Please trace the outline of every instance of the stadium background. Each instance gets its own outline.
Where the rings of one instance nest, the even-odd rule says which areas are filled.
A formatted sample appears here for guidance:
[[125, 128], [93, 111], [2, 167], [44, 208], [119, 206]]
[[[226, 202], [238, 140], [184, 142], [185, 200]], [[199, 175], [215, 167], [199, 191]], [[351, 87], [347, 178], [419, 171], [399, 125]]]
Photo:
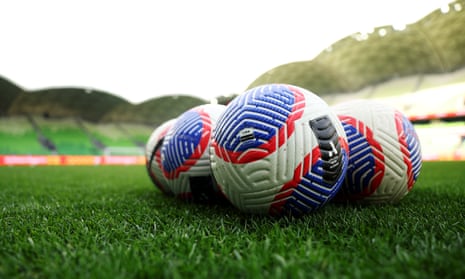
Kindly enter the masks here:
[[[381, 26], [373, 28], [372, 32], [351, 34], [330, 45], [312, 60], [279, 65], [257, 77], [251, 77], [251, 83], [248, 88], [267, 83], [287, 83], [301, 86], [318, 94], [331, 105], [344, 101], [357, 98], [376, 99], [390, 104], [404, 112], [414, 124], [421, 141], [424, 160], [465, 160], [465, 50], [465, 1], [456, 1], [427, 15], [415, 23], [404, 26]], [[0, 165], [53, 165], [144, 164], [143, 154], [146, 141], [156, 126], [194, 106], [206, 103], [204, 99], [187, 95], [165, 96], [148, 100], [139, 104], [133, 104], [110, 93], [82, 88], [51, 88], [26, 92], [21, 86], [21, 81], [13, 81], [0, 76]], [[218, 96], [218, 102], [225, 104], [236, 96]]]

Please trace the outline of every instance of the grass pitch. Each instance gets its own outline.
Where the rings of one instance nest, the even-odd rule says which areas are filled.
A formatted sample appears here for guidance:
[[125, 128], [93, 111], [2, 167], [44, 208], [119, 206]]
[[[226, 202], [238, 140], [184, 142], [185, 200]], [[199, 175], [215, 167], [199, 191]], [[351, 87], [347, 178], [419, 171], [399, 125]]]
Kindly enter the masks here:
[[107, 167], [0, 167], [0, 278], [270, 278], [465, 278], [465, 162], [432, 163], [428, 162], [423, 165], [419, 179], [412, 192], [397, 205], [369, 206], [328, 204], [317, 212], [299, 219], [279, 219], [241, 214], [232, 207], [188, 204], [162, 195], [151, 183], [143, 166]]

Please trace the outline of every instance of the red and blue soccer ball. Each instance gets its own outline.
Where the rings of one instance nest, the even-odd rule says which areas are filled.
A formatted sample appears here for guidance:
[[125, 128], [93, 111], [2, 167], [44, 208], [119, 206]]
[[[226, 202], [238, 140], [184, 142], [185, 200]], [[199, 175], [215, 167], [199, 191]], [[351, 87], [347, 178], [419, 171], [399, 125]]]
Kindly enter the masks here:
[[146, 166], [149, 176], [156, 187], [166, 194], [170, 194], [172, 193], [168, 186], [166, 179], [163, 174], [161, 158], [161, 149], [163, 142], [164, 138], [171, 127], [175, 122], [175, 119], [172, 119], [165, 122], [160, 125], [153, 131], [148, 140], [145, 148]]
[[367, 203], [374, 203], [397, 202], [410, 192], [418, 178], [422, 164], [422, 160], [420, 142], [412, 124], [403, 113], [385, 104], [369, 100], [357, 100], [336, 105], [333, 108], [343, 124], [348, 140], [350, 154], [348, 167], [345, 181], [336, 199], [340, 201], [355, 201]]
[[211, 171], [209, 150], [212, 131], [220, 114], [224, 111], [225, 106], [217, 104], [207, 104], [195, 107], [185, 112], [179, 116], [174, 124], [169, 130], [166, 135], [161, 150], [161, 156], [162, 170], [169, 189], [175, 196], [181, 199], [189, 201], [210, 203], [218, 201], [221, 197], [215, 187], [213, 180]]
[[248, 90], [234, 99], [219, 118], [212, 137], [211, 156], [212, 170], [218, 187], [234, 206], [245, 212], [261, 214], [298, 216], [318, 209], [335, 196], [343, 182], [348, 162], [348, 148], [343, 128], [337, 117], [323, 100], [316, 95], [302, 88], [285, 84], [269, 84]]

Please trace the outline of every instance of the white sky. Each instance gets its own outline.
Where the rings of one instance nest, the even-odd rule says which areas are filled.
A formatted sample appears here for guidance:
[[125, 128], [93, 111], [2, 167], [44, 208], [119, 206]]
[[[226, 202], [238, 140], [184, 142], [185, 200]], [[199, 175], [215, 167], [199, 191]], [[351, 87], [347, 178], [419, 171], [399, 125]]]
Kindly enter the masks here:
[[338, 40], [355, 32], [368, 31], [377, 26], [413, 23], [435, 9], [444, 5], [451, 0], [332, 0], [244, 0], [226, 1], [216, 0], [114, 1], [82, 0], [78, 1], [52, 0], [5, 0], [0, 3], [0, 75], [27, 89], [69, 86], [96, 88], [122, 97], [134, 103], [138, 103], [161, 95], [186, 94], [201, 97], [208, 100], [216, 96], [241, 92], [260, 75], [274, 67], [291, 62], [312, 59], [327, 47]]

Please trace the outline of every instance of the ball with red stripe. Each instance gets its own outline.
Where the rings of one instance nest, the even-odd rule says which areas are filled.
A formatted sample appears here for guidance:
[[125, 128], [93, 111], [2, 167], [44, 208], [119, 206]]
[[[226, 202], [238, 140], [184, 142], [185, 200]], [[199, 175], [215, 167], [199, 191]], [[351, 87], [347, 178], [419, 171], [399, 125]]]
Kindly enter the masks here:
[[165, 136], [174, 123], [176, 119], [172, 119], [165, 122], [160, 125], [153, 131], [148, 140], [145, 148], [145, 152], [146, 166], [149, 176], [156, 187], [160, 189], [163, 193], [167, 194], [171, 194], [165, 178], [163, 174], [161, 158], [161, 149], [163, 142]]
[[324, 101], [316, 95], [302, 88], [285, 84], [268, 84], [251, 89], [241, 94], [230, 103], [219, 119], [213, 134], [211, 152], [212, 170], [218, 187], [231, 202], [242, 211], [261, 214], [298, 216], [316, 210], [333, 198], [342, 183], [348, 159], [348, 149], [343, 128], [336, 116]]
[[345, 181], [336, 200], [343, 200], [356, 201], [368, 203], [397, 202], [409, 193], [418, 178], [422, 163], [420, 142], [412, 124], [403, 113], [385, 104], [370, 100], [358, 100], [340, 104], [333, 107], [338, 116], [343, 124], [348, 140], [350, 153], [349, 164]]
[[166, 135], [161, 150], [161, 157], [163, 173], [170, 190], [176, 196], [182, 199], [199, 202], [213, 202], [217, 197], [217, 192], [212, 179], [209, 151], [212, 130], [219, 116], [225, 109], [225, 105], [213, 104], [207, 104], [195, 107], [185, 112], [179, 116], [174, 124], [169, 130]]

